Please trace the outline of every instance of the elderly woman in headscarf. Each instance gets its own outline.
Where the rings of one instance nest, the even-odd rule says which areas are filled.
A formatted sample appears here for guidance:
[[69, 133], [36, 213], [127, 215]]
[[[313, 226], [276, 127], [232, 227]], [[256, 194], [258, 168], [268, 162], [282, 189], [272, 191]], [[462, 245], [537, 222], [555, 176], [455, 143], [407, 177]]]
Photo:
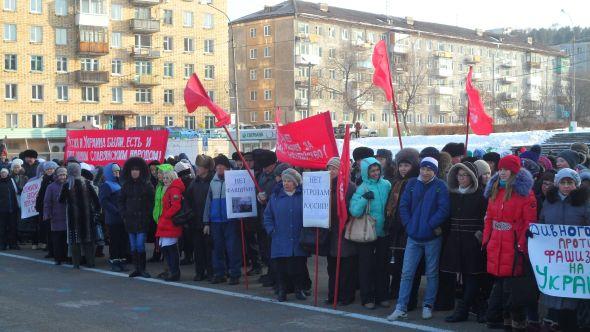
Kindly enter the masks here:
[[71, 248], [73, 267], [79, 269], [82, 251], [86, 259], [86, 263], [87, 267], [95, 267], [95, 262], [96, 216], [100, 209], [99, 199], [93, 187], [91, 182], [82, 177], [80, 164], [74, 163], [69, 163], [67, 167], [68, 175], [67, 183], [63, 187], [60, 195], [59, 202], [66, 204], [67, 232], [67, 240], [68, 244]]
[[48, 186], [44, 196], [44, 208], [43, 215], [44, 219], [50, 223], [51, 229], [51, 242], [53, 246], [55, 264], [59, 265], [66, 260], [67, 254], [66, 227], [66, 204], [59, 202], [59, 197], [63, 186], [67, 179], [67, 172], [66, 168], [60, 167], [54, 172], [54, 181]]
[[44, 220], [43, 215], [43, 211], [44, 197], [48, 186], [52, 183], [54, 179], [53, 174], [58, 167], [56, 163], [52, 161], [48, 161], [41, 164], [40, 168], [41, 167], [43, 171], [42, 180], [38, 194], [36, 198], [35, 207], [36, 211], [40, 214], [38, 215], [39, 225], [39, 237], [38, 239], [41, 244], [42, 248], [47, 250], [48, 254], [44, 258], [53, 258], [53, 253], [51, 241], [49, 241], [50, 230], [50, 226], [48, 221]]

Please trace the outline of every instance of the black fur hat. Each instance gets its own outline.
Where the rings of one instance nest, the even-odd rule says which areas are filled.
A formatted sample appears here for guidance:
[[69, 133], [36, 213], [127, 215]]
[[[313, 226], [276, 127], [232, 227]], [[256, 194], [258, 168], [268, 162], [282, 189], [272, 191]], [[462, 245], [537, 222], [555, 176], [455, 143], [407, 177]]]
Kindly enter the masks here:
[[148, 181], [150, 173], [149, 168], [146, 162], [143, 158], [139, 157], [130, 157], [125, 163], [121, 172], [121, 178], [122, 182], [124, 182], [131, 179], [131, 170], [136, 169], [140, 170], [140, 178], [144, 180], [144, 181]]
[[355, 162], [357, 162], [363, 159], [374, 156], [374, 150], [368, 147], [358, 147], [353, 150], [353, 158]]
[[443, 147], [442, 151], [445, 152], [449, 153], [452, 157], [456, 157], [463, 156], [465, 153], [465, 148], [464, 143], [456, 143], [450, 142]]

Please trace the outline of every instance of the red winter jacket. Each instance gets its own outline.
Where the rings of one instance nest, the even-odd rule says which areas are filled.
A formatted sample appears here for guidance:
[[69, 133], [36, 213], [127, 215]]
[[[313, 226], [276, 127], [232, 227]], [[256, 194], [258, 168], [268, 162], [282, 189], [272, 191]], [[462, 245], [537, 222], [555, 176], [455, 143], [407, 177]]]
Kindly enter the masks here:
[[531, 190], [533, 183], [533, 179], [530, 173], [522, 168], [517, 175], [512, 186], [513, 190], [511, 197], [508, 201], [504, 201], [505, 189], [500, 188], [495, 199], [491, 199], [491, 190], [494, 183], [499, 180], [497, 173], [489, 182], [485, 191], [485, 197], [489, 198], [486, 215], [484, 221], [483, 247], [487, 249], [487, 272], [498, 277], [522, 276], [524, 263], [527, 259], [526, 232], [531, 222], [535, 222], [537, 218], [537, 203], [534, 194]]
[[175, 179], [167, 189], [162, 199], [162, 213], [158, 221], [156, 237], [161, 237], [178, 238], [182, 236], [182, 226], [175, 226], [172, 221], [173, 216], [181, 209], [181, 205], [185, 188], [185, 187], [181, 179]]

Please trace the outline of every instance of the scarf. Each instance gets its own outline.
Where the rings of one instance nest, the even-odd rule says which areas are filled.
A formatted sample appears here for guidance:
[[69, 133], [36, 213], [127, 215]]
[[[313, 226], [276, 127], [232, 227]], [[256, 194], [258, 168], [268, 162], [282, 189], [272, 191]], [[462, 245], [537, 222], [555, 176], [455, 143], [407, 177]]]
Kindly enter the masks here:
[[505, 188], [506, 186], [506, 181], [504, 180], [499, 179], [499, 187], [501, 188]]
[[153, 213], [153, 218], [156, 224], [158, 223], [158, 220], [162, 213], [162, 200], [165, 192], [165, 188], [163, 182], [159, 182], [156, 188], [155, 193], [155, 197]]

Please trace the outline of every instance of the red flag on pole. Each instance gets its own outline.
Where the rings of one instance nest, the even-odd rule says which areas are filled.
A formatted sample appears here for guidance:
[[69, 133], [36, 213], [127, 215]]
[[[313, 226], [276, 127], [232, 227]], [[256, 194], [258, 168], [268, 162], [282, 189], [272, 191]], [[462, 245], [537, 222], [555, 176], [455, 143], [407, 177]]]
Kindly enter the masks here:
[[350, 128], [348, 124], [346, 127], [342, 151], [341, 158], [341, 163], [337, 183], [337, 210], [339, 221], [339, 232], [342, 232], [348, 218], [348, 213], [346, 201], [346, 196], [350, 179]]
[[388, 55], [387, 48], [385, 41], [381, 39], [375, 46], [374, 51], [372, 57], [372, 63], [374, 67], [373, 84], [379, 87], [384, 90], [386, 97], [387, 101], [393, 101], [393, 89]]
[[189, 113], [193, 112], [200, 106], [207, 107], [213, 114], [217, 120], [215, 124], [218, 127], [222, 127], [231, 123], [231, 118], [223, 109], [212, 101], [195, 73], [194, 73], [187, 82], [184, 92], [184, 96], [185, 104]]
[[468, 98], [468, 123], [474, 133], [478, 135], [488, 135], [493, 132], [493, 124], [492, 119], [485, 111], [484, 105], [480, 97], [479, 92], [473, 85], [472, 80], [472, 67], [470, 67], [466, 82], [466, 90]]

